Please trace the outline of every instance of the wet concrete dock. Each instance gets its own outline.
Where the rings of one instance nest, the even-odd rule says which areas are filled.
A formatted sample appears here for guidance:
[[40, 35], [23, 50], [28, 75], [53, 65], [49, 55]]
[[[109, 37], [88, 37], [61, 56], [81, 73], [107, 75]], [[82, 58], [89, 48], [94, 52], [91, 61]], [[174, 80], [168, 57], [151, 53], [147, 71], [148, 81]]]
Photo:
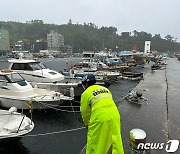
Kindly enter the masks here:
[[[147, 136], [147, 142], [154, 143], [166, 143], [170, 139], [176, 139], [180, 140], [180, 94], [180, 62], [176, 59], [167, 60], [168, 65], [166, 70], [156, 70], [155, 73], [151, 73], [149, 66], [142, 69], [143, 72], [149, 71], [147, 72], [143, 80], [138, 84], [134, 90], [141, 90], [144, 97], [148, 98], [148, 104], [139, 105], [135, 104], [125, 101], [117, 102], [121, 115], [122, 134], [125, 152], [125, 154], [131, 154], [130, 150], [129, 141], [129, 134], [130, 130], [137, 128], [141, 128], [146, 132]], [[31, 154], [29, 153], [38, 154], [55, 154], [59, 153], [64, 154], [79, 154], [80, 150], [85, 146], [86, 142], [86, 137], [87, 129], [81, 129], [81, 130], [65, 133], [61, 133], [53, 135], [30, 137], [26, 136], [16, 143], [12, 144], [7, 144], [3, 149], [1, 144], [0, 147], [0, 153], [16, 153]], [[84, 127], [80, 113], [65, 112], [52, 110], [45, 110], [33, 112], [33, 121], [35, 124], [35, 128], [32, 133], [32, 135], [55, 132], [60, 131], [64, 131]], [[138, 81], [123, 80], [119, 80], [115, 83], [109, 87], [113, 95], [114, 100], [120, 100], [122, 95], [126, 95], [129, 90], [135, 87]], [[51, 62], [53, 68], [61, 66], [61, 60]], [[166, 153], [165, 149], [161, 150], [153, 150], [151, 154], [164, 154]], [[136, 71], [141, 72], [140, 67]], [[66, 60], [62, 63], [66, 65]], [[72, 108], [68, 108], [68, 110], [72, 111]], [[180, 154], [180, 150], [175, 153]]]
[[[180, 119], [179, 121], [180, 113], [180, 62], [176, 59], [170, 59], [166, 61], [168, 64], [164, 70], [157, 70], [153, 73], [149, 72], [145, 76], [143, 81], [142, 79], [133, 91], [141, 91], [144, 97], [148, 98], [148, 104], [144, 104], [140, 105], [131, 103], [126, 100], [124, 100], [120, 103], [118, 107], [121, 114], [121, 120], [122, 134], [125, 152], [126, 154], [130, 154], [129, 137], [129, 133], [131, 129], [138, 128], [143, 129], [147, 135], [147, 142], [152, 143], [164, 143], [166, 144], [168, 140], [180, 140]], [[166, 153], [165, 147], [161, 150], [152, 150], [151, 153], [156, 154], [162, 154]], [[179, 150], [174, 153], [179, 153]]]

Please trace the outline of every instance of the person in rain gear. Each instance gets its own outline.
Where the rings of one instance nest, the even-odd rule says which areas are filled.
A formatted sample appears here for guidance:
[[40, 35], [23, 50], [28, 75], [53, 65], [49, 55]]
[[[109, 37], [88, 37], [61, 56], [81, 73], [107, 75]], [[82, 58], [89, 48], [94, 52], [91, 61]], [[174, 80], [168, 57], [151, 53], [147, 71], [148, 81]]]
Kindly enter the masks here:
[[111, 92], [106, 88], [102, 86], [98, 85], [95, 85], [96, 81], [95, 77], [93, 74], [89, 74], [83, 78], [82, 81], [83, 88], [85, 89], [81, 96], [81, 100], [80, 105], [81, 115], [84, 123], [88, 129], [87, 136], [86, 154], [124, 154], [123, 145], [121, 136], [121, 132], [120, 115], [116, 106], [113, 100]]

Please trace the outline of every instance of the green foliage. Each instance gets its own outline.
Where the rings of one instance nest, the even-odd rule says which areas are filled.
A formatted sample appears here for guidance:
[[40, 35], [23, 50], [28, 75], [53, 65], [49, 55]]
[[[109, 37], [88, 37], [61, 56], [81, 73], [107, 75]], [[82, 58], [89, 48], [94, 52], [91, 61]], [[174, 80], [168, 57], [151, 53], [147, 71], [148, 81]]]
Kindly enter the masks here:
[[117, 34], [117, 28], [113, 27], [104, 27], [98, 28], [95, 24], [91, 23], [85, 24], [87, 23], [81, 24], [72, 24], [71, 19], [67, 24], [61, 25], [50, 24], [46, 24], [41, 20], [35, 20], [30, 22], [25, 23], [15, 22], [0, 22], [0, 26], [8, 30], [10, 34], [10, 43], [12, 44], [20, 40], [25, 39], [29, 39], [33, 44], [37, 40], [42, 39], [46, 40], [48, 33], [53, 30], [59, 33], [63, 36], [65, 40], [65, 44], [71, 45], [74, 52], [80, 52], [84, 50], [102, 50], [105, 48], [111, 49], [114, 51], [131, 50], [133, 45], [136, 45], [139, 51], [144, 51], [144, 42], [150, 39], [151, 43], [151, 50], [154, 50], [162, 52], [168, 52], [166, 51], [175, 52], [180, 52], [180, 43], [177, 43], [171, 35], [167, 35], [163, 40], [160, 35], [161, 34], [157, 34], [153, 35], [145, 32], [139, 32], [134, 30], [132, 35], [131, 32], [122, 32], [121, 34]]

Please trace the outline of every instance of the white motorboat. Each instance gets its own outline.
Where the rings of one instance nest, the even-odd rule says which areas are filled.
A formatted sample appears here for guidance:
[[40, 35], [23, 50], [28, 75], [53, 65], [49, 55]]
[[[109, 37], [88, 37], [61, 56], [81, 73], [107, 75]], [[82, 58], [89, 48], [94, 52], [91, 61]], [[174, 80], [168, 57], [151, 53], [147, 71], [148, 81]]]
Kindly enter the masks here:
[[22, 114], [17, 112], [17, 108], [13, 107], [12, 107], [8, 110], [0, 110], [0, 141], [7, 141], [16, 139], [18, 140], [22, 138], [25, 135], [29, 133], [33, 130], [34, 126], [34, 124], [30, 118], [26, 117], [26, 115]]
[[59, 72], [52, 70], [48, 68], [39, 61], [26, 59], [20, 59], [9, 59], [8, 61], [9, 63], [8, 68], [17, 72], [25, 79], [29, 82], [32, 83], [33, 86], [37, 85], [40, 88], [53, 90], [68, 95], [71, 93], [69, 92], [71, 87], [74, 88], [74, 95], [80, 95], [82, 91], [81, 84], [82, 83], [77, 80], [65, 79], [63, 75]]
[[20, 74], [11, 70], [1, 70], [0, 73], [0, 106], [8, 108], [12, 106], [14, 106], [18, 108], [19, 109], [29, 109], [29, 102], [32, 101], [32, 103], [33, 109], [37, 109], [48, 108], [52, 106], [57, 106], [61, 103], [66, 100], [72, 100], [73, 98], [65, 96], [62, 94], [58, 92], [48, 90], [39, 88], [33, 88], [31, 84], [24, 79]]
[[62, 74], [48, 68], [39, 61], [38, 61], [31, 59], [9, 59], [8, 62], [10, 63], [8, 67], [10, 68], [7, 68], [15, 71], [19, 73], [25, 79], [29, 82], [37, 82], [35, 83], [44, 82], [56, 82], [64, 79], [64, 76]]

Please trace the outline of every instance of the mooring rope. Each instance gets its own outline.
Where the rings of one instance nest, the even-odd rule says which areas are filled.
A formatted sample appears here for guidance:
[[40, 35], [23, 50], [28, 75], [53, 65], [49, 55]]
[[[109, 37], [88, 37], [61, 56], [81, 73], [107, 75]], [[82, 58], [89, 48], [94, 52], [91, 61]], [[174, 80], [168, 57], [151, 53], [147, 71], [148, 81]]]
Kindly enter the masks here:
[[[61, 109], [50, 105], [50, 104], [40, 102], [36, 100], [33, 101], [37, 101], [36, 102], [43, 105], [51, 109], [53, 109], [57, 111], [67, 112], [72, 113], [79, 113], [82, 111], [77, 111], [73, 110], [73, 111]], [[70, 106], [70, 107], [74, 107], [72, 106]], [[61, 107], [62, 107], [62, 106], [61, 105]], [[64, 107], [64, 106], [63, 105], [63, 107]], [[69, 106], [68, 106], [68, 107], [69, 107]]]
[[[53, 109], [57, 111], [59, 111], [71, 113], [79, 113], [83, 112], [79, 110], [80, 111], [76, 111], [75, 112], [74, 107], [79, 108], [80, 108], [80, 106], [62, 106], [54, 107], [54, 106], [50, 104], [44, 103], [34, 100], [35, 101], [38, 103], [39, 103], [51, 109]], [[120, 99], [114, 100], [116, 103], [119, 103], [127, 97], [127, 95], [125, 96]], [[72, 108], [72, 110], [68, 110], [60, 109], [59, 107], [69, 108], [70, 107]]]
[[[78, 128], [71, 129], [65, 130], [52, 132], [44, 133], [36, 134], [28, 135], [23, 136], [25, 137], [31, 137], [44, 136], [58, 134], [69, 132], [71, 132], [81, 130], [87, 128], [85, 127], [80, 127]], [[37, 101], [35, 102], [39, 103], [49, 108], [59, 111], [73, 113], [79, 113], [82, 111], [76, 111], [75, 112], [74, 107], [76, 107], [80, 108], [80, 106], [72, 106], [72, 102], [71, 101], [71, 106], [57, 106], [60, 107], [65, 107], [63, 108], [67, 107], [65, 108], [69, 107], [67, 108], [71, 107], [73, 111], [65, 110], [55, 107], [54, 106], [54, 105], [49, 104], [40, 102], [34, 99], [32, 100]], [[123, 97], [120, 99], [114, 101], [116, 102], [120, 102], [127, 97], [127, 95]], [[80, 105], [80, 102], [78, 101], [72, 100], [79, 103]], [[139, 83], [138, 81], [135, 86]], [[134, 87], [133, 85], [132, 87]]]
[[75, 131], [81, 130], [87, 128], [85, 127], [81, 127], [77, 128], [71, 129], [59, 131], [44, 133], [36, 134], [28, 135], [23, 136], [25, 137], [33, 137], [42, 136], [51, 135], [63, 133]]
[[[69, 106], [61, 106], [57, 105], [59, 106], [56, 105], [56, 106], [52, 104], [49, 104], [38, 101], [33, 98], [30, 98], [33, 100], [38, 103], [47, 107], [48, 108], [53, 109], [57, 111], [65, 112], [72, 113], [79, 113], [82, 111], [78, 110], [80, 111], [75, 111], [74, 108], [80, 108], [80, 105], [78, 106], [72, 106], [72, 103], [70, 99], [71, 105]], [[123, 97], [121, 99], [113, 100], [117, 103], [119, 103], [127, 97], [127, 95]], [[128, 89], [132, 89], [133, 87], [137, 87], [136, 86], [139, 82], [140, 81], [136, 82], [136, 84], [128, 88], [127, 88], [124, 90], [122, 91], [127, 91]], [[71, 110], [59, 109], [61, 108], [59, 107], [67, 108], [71, 107], [73, 109]], [[80, 104], [81, 103], [79, 101], [73, 100], [75, 102]], [[66, 91], [68, 91], [67, 88]]]

